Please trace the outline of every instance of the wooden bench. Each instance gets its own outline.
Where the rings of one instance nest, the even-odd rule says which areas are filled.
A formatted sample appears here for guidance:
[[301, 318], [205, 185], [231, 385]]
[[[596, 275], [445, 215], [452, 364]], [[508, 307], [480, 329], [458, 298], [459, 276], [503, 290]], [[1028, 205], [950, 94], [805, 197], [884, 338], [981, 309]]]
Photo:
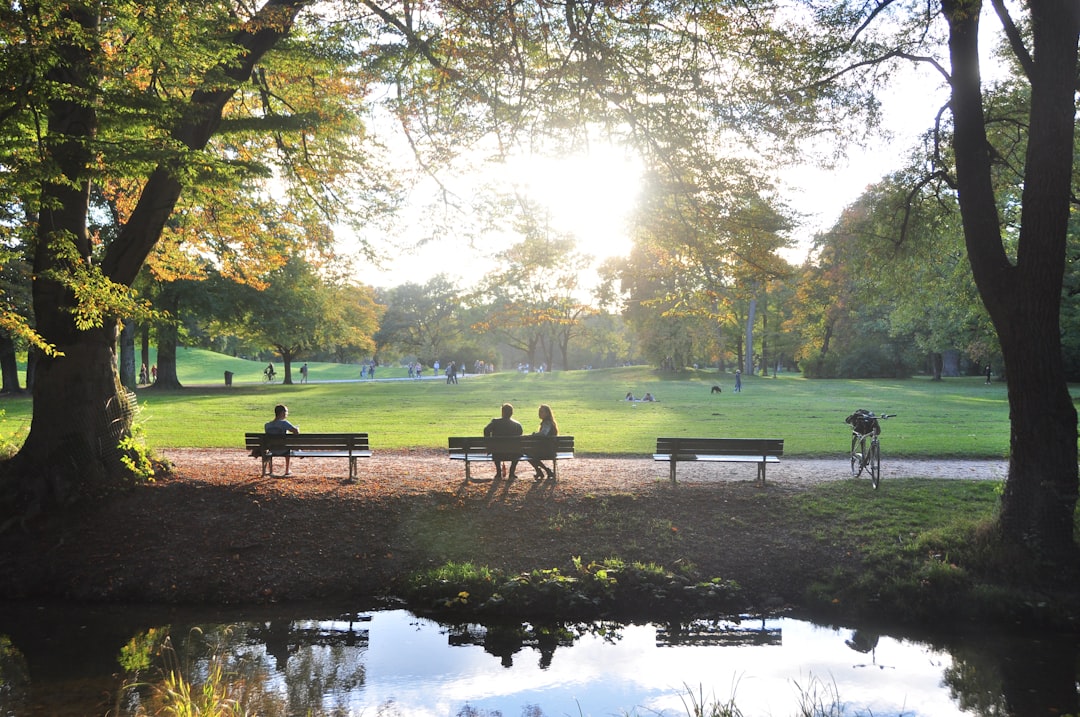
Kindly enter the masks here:
[[551, 462], [554, 480], [558, 480], [558, 461], [574, 458], [574, 437], [561, 435], [553, 437], [525, 435], [510, 437], [449, 437], [449, 456], [451, 460], [465, 460], [466, 482], [471, 480], [471, 462], [483, 461], [492, 462], [492, 454], [507, 455], [518, 455], [520, 460], [537, 459]]
[[679, 462], [705, 461], [712, 462], [736, 462], [757, 463], [758, 467], [757, 479], [764, 484], [767, 463], [779, 463], [783, 450], [784, 439], [740, 438], [663, 438], [658, 438], [654, 460], [670, 462], [670, 478], [673, 484], [676, 480], [676, 469]]
[[367, 433], [318, 433], [284, 434], [246, 433], [245, 438], [246, 447], [252, 456], [262, 458], [262, 477], [270, 473], [271, 458], [289, 455], [292, 459], [303, 458], [349, 458], [349, 482], [355, 482], [357, 478], [357, 459], [372, 457]]

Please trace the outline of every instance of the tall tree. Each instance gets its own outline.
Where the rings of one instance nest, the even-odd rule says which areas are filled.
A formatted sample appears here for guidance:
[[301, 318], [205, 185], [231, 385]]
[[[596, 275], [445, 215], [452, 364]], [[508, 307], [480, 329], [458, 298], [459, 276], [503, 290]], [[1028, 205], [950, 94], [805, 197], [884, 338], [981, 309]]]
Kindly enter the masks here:
[[[813, 112], [827, 110], [818, 91], [829, 90], [831, 101], [848, 91], [864, 98], [888, 78], [897, 61], [925, 62], [938, 70], [948, 86], [950, 126], [942, 122], [940, 139], [952, 154], [941, 153], [936, 173], [955, 188], [967, 252], [977, 288], [998, 334], [1007, 376], [1011, 431], [1009, 474], [1002, 499], [1000, 525], [1004, 539], [1058, 564], [1075, 560], [1074, 515], [1078, 494], [1077, 415], [1066, 383], [1060, 334], [1060, 309], [1073, 181], [1080, 5], [1073, 0], [1038, 0], [1015, 6], [995, 1], [988, 9], [978, 0], [942, 0], [916, 9], [889, 2], [866, 4], [839, 2], [805, 18], [787, 38], [800, 63], [789, 65], [790, 75], [774, 78], [776, 87], [784, 85], [782, 111], [794, 104], [807, 111], [801, 119], [821, 119]], [[1021, 106], [994, 103], [993, 83], [984, 78], [983, 16], [992, 13], [1011, 71], [1009, 81], [1022, 85], [1029, 100]], [[989, 131], [1001, 122], [1013, 130], [1005, 134]], [[1018, 203], [1006, 187], [1021, 187]]]
[[387, 307], [375, 337], [380, 353], [387, 349], [393, 349], [415, 357], [430, 367], [437, 360], [447, 362], [447, 350], [463, 331], [461, 291], [444, 275], [438, 275], [422, 285], [409, 283], [378, 293], [378, 301]]

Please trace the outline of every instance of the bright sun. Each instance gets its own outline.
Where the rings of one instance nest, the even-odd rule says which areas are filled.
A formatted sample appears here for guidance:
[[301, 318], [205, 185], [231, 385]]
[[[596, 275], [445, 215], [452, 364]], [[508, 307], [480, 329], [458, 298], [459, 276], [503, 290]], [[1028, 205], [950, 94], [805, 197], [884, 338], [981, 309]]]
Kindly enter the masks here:
[[631, 241], [628, 235], [628, 220], [638, 199], [642, 170], [639, 162], [612, 147], [604, 147], [585, 154], [562, 158], [534, 157], [511, 164], [508, 168], [514, 183], [533, 199], [550, 211], [553, 229], [572, 235], [577, 241], [579, 250], [599, 260], [629, 253]]

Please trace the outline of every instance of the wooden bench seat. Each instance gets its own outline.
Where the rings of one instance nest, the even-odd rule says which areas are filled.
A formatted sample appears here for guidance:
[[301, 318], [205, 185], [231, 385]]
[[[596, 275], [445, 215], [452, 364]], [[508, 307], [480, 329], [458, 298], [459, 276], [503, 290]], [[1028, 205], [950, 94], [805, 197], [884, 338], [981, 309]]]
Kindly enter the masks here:
[[262, 459], [262, 476], [266, 476], [269, 472], [272, 457], [289, 456], [293, 459], [302, 458], [347, 458], [349, 462], [349, 482], [355, 482], [357, 478], [357, 460], [361, 458], [370, 458], [372, 454], [367, 433], [318, 433], [284, 434], [245, 433], [245, 444], [251, 455]]
[[574, 437], [561, 435], [553, 437], [525, 435], [510, 437], [449, 437], [449, 456], [451, 460], [461, 460], [465, 462], [466, 482], [471, 480], [470, 463], [480, 461], [492, 462], [492, 454], [507, 455], [518, 455], [520, 460], [537, 459], [551, 462], [551, 468], [554, 474], [554, 480], [558, 480], [558, 461], [574, 458]]
[[662, 437], [657, 439], [657, 445], [653, 460], [670, 462], [670, 478], [673, 484], [676, 480], [676, 469], [679, 462], [705, 461], [710, 462], [737, 462], [756, 463], [758, 467], [757, 477], [760, 482], [765, 483], [766, 466], [770, 463], [779, 463], [783, 450], [784, 439], [770, 438], [673, 438]]

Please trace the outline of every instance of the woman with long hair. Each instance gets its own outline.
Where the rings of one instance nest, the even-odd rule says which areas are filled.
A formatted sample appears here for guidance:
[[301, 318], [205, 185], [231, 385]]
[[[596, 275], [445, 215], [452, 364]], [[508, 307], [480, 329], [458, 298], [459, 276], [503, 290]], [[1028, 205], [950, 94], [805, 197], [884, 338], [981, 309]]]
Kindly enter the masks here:
[[[541, 421], [539, 428], [533, 435], [549, 437], [553, 438], [558, 435], [558, 427], [553, 415], [552, 411], [549, 405], [545, 404], [540, 404], [538, 411], [538, 415]], [[548, 479], [554, 478], [554, 471], [543, 464], [539, 458], [530, 458], [529, 462], [533, 466], [535, 473], [534, 478], [538, 481], [546, 476]]]

